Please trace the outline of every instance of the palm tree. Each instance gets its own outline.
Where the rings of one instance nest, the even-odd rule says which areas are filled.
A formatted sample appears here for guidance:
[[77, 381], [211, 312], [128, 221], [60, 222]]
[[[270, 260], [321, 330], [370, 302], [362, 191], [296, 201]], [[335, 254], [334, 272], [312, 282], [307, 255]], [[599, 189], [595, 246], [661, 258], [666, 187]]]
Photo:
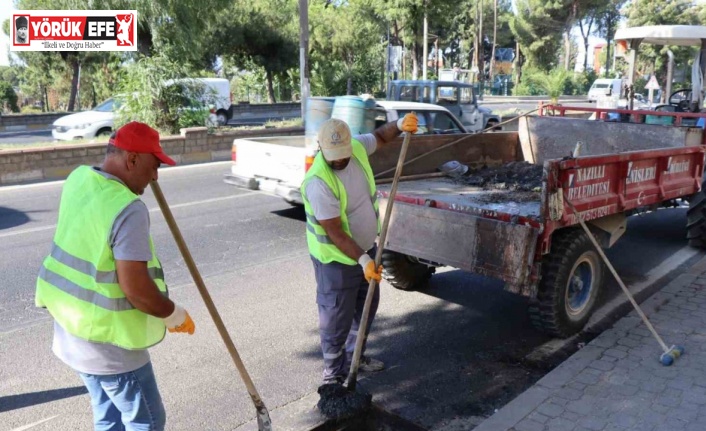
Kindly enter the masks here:
[[528, 77], [528, 79], [532, 84], [541, 89], [543, 93], [549, 96], [552, 104], [557, 104], [559, 96], [561, 96], [564, 90], [565, 85], [570, 75], [568, 71], [558, 68], [548, 73], [538, 72]]

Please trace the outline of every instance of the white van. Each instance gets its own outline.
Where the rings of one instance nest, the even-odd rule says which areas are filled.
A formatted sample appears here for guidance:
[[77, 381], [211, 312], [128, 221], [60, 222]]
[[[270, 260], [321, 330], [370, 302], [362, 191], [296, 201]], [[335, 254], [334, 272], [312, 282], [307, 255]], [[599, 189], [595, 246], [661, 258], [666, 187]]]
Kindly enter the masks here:
[[613, 96], [617, 97], [620, 95], [622, 83], [622, 79], [596, 79], [591, 86], [588, 92], [588, 99], [591, 101], [597, 101], [601, 98], [605, 96]]
[[225, 125], [232, 116], [231, 102], [232, 98], [232, 94], [230, 90], [230, 83], [227, 79], [221, 78], [181, 78], [183, 79], [169, 80], [165, 82], [165, 86], [181, 83], [190, 86], [199, 86], [203, 85], [203, 90], [201, 93], [201, 102], [205, 105], [211, 105], [212, 112], [216, 117], [218, 125]]

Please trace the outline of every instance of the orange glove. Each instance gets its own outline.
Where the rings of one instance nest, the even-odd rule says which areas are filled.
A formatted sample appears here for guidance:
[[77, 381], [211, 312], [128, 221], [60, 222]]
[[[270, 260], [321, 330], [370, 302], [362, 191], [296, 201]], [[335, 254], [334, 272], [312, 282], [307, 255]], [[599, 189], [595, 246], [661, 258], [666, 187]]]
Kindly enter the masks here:
[[366, 281], [370, 282], [371, 279], [374, 279], [378, 282], [380, 282], [382, 278], [382, 272], [383, 268], [382, 265], [379, 266], [376, 272], [375, 263], [365, 252], [359, 259], [358, 261], [363, 270]]
[[191, 336], [195, 331], [195, 324], [186, 310], [175, 304], [174, 312], [169, 317], [162, 319], [170, 333], [187, 333]]
[[407, 113], [402, 119], [398, 119], [397, 126], [400, 131], [415, 134], [418, 130], [418, 119], [415, 113]]

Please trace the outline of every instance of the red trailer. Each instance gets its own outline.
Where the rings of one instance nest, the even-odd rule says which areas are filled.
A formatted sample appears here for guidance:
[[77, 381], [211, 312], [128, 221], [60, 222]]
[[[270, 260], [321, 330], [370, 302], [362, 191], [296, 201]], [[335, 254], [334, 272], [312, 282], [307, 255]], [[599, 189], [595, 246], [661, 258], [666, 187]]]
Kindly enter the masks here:
[[[611, 247], [625, 231], [627, 216], [661, 207], [679, 207], [683, 200], [691, 200], [692, 208], [689, 212], [690, 239], [694, 245], [706, 245], [706, 199], [700, 194], [704, 167], [703, 130], [697, 128], [582, 120], [553, 117], [525, 117], [518, 133], [492, 134], [492, 145], [478, 139], [453, 153], [457, 161], [475, 168], [514, 167], [525, 170], [528, 162], [541, 167], [541, 186], [535, 190], [515, 191], [470, 184], [465, 177], [449, 178], [433, 177], [401, 182], [393, 209], [383, 261], [386, 279], [401, 290], [422, 288], [437, 266], [450, 266], [503, 280], [507, 290], [532, 298], [530, 317], [537, 327], [553, 335], [565, 337], [581, 330], [593, 311], [601, 287], [608, 276], [603, 263], [567, 202], [571, 202], [604, 248]], [[415, 175], [424, 172], [423, 159], [410, 166]], [[383, 207], [389, 186], [379, 186]], [[570, 157], [578, 142], [582, 143], [579, 157]], [[426, 171], [430, 173], [437, 168], [436, 162], [427, 164]], [[663, 113], [678, 117], [685, 114]]]

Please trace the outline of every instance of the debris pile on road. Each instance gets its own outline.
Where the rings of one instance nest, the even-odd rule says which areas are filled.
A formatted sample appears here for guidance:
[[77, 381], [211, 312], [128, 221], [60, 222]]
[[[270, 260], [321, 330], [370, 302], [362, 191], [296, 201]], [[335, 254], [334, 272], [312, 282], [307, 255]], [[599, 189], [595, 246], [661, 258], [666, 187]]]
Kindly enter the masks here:
[[372, 395], [366, 392], [350, 391], [341, 384], [324, 384], [317, 389], [320, 395], [320, 399], [317, 406], [321, 413], [328, 418], [346, 419], [358, 416], [369, 410], [371, 406]]
[[456, 177], [455, 180], [468, 185], [482, 187], [487, 190], [506, 190], [516, 192], [530, 192], [534, 194], [541, 192], [542, 186], [543, 167], [540, 165], [532, 164], [525, 161], [512, 162], [493, 167], [485, 167], [467, 172], [464, 176]]

